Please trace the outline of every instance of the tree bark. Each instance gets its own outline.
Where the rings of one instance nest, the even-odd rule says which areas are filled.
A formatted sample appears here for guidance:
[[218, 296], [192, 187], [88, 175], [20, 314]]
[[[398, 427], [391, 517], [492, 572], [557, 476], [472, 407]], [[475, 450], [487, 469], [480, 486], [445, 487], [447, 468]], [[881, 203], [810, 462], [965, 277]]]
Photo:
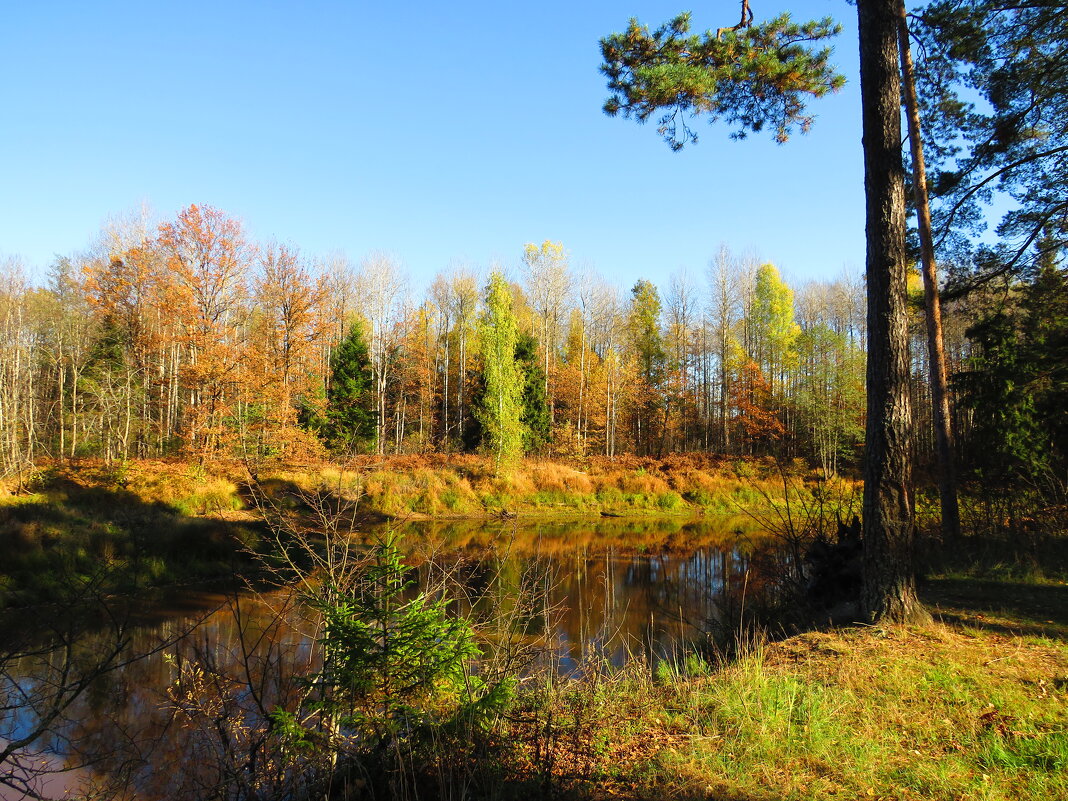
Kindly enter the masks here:
[[938, 465], [942, 531], [946, 538], [953, 540], [960, 538], [960, 523], [954, 457], [953, 437], [949, 405], [946, 360], [943, 339], [938, 281], [927, 187], [920, 121], [905, 5], [898, 1], [900, 60], [913, 169], [913, 187], [921, 252], [922, 273], [925, 298], [925, 320], [928, 346], [933, 418]]
[[896, 0], [858, 0], [863, 136], [866, 204], [868, 357], [867, 364], [867, 421], [864, 474], [864, 584], [861, 610], [869, 620], [908, 621], [924, 615], [916, 595], [913, 562], [914, 535], [911, 484], [911, 470], [908, 332], [907, 328], [904, 175], [901, 148], [900, 109], [901, 105], [897, 38], [898, 24]]

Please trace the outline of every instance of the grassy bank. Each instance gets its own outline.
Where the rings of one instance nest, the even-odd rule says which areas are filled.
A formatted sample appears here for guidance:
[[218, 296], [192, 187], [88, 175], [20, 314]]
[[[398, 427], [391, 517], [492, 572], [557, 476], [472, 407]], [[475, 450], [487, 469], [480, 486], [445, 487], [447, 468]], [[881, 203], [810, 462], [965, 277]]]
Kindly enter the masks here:
[[[785, 493], [783, 478], [775, 464], [766, 460], [741, 461], [682, 455], [661, 460], [633, 457], [590, 459], [578, 464], [528, 459], [498, 472], [492, 459], [475, 455], [437, 456], [362, 457], [343, 464], [325, 463], [298, 466], [270, 465], [257, 468], [257, 477], [267, 482], [289, 482], [294, 490], [342, 485], [359, 491], [364, 511], [392, 518], [475, 518], [508, 514], [564, 515], [619, 514], [736, 514], [744, 509], [782, 502]], [[204, 467], [176, 460], [139, 460], [107, 466], [92, 462], [48, 464], [6, 487], [7, 493], [51, 498], [77, 484], [90, 488], [131, 492], [140, 503], [165, 504], [185, 516], [208, 516], [247, 508], [249, 496], [241, 489], [250, 479], [244, 463], [222, 461]], [[858, 485], [853, 482], [836, 482], [825, 490], [836, 503], [847, 503]], [[799, 465], [789, 466], [791, 486], [814, 485], [818, 476]]]
[[[96, 582], [107, 592], [242, 573], [255, 567], [254, 552], [271, 547], [263, 536], [245, 464], [219, 463], [204, 467], [176, 460], [145, 460], [109, 465], [91, 462], [47, 464], [8, 486], [0, 499], [0, 547], [7, 556], [0, 568], [0, 607], [44, 601], [71, 588]], [[358, 497], [363, 520], [476, 520], [515, 516], [528, 521], [572, 517], [596, 517], [596, 538], [628, 540], [638, 547], [661, 547], [666, 535], [674, 548], [687, 546], [679, 538], [698, 536], [692, 527], [675, 526], [654, 542], [641, 525], [613, 526], [603, 516], [627, 519], [735, 515], [731, 530], [755, 527], [740, 510], [768, 507], [783, 501], [783, 483], [771, 464], [723, 462], [695, 458], [595, 460], [573, 465], [527, 460], [499, 473], [490, 459], [474, 456], [364, 459], [344, 465], [260, 466], [256, 472], [263, 490], [287, 505], [300, 505], [311, 491]], [[442, 533], [447, 540], [488, 542], [481, 526]]]
[[[635, 515], [737, 514], [742, 510], [783, 502], [784, 482], [774, 462], [763, 460], [741, 461], [685, 454], [660, 460], [627, 456], [612, 460], [597, 458], [571, 463], [527, 459], [498, 472], [491, 458], [469, 455], [421, 457], [401, 456], [379, 460], [364, 458], [349, 462], [344, 469], [359, 476], [366, 510], [394, 518], [455, 518], [497, 516], [501, 514], [578, 516], [602, 514]], [[318, 465], [302, 470], [274, 471], [302, 486], [339, 479], [341, 471], [334, 465]], [[842, 481], [825, 488], [828, 498], [847, 505], [857, 484]], [[790, 486], [815, 482], [816, 475], [799, 466], [791, 465]]]
[[886, 627], [808, 633], [779, 643], [750, 646], [737, 661], [714, 669], [692, 658], [683, 671], [635, 664], [622, 671], [532, 693], [512, 717], [505, 736], [513, 744], [504, 761], [515, 785], [550, 784], [557, 793], [581, 797], [678, 798], [720, 799], [724, 801], [846, 798], [911, 799], [1031, 799], [1039, 801], [1068, 798], [1068, 648], [1062, 639], [1036, 635], [1012, 636], [987, 629], [937, 624], [926, 628]]
[[236, 575], [254, 566], [248, 551], [259, 547], [262, 532], [256, 518], [245, 510], [236, 483], [186, 465], [147, 462], [109, 467], [98, 464], [44, 467], [28, 478], [21, 493], [7, 493], [0, 500], [0, 550], [5, 557], [0, 568], [0, 607], [52, 601], [85, 592], [125, 592], [150, 586]]

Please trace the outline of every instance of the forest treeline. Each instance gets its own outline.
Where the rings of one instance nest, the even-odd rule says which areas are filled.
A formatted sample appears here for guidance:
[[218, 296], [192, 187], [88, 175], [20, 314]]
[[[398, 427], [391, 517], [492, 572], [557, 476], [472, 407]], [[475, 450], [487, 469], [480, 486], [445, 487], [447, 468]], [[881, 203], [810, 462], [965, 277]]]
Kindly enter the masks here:
[[[560, 457], [700, 451], [742, 456], [771, 454], [805, 458], [830, 474], [859, 462], [864, 434], [865, 309], [862, 279], [853, 276], [789, 287], [775, 266], [719, 249], [701, 276], [679, 272], [658, 285], [646, 279], [622, 288], [589, 270], [575, 269], [561, 243], [527, 244], [510, 281], [496, 268], [448, 267], [422, 293], [412, 288], [395, 258], [376, 252], [355, 265], [340, 257], [324, 262], [307, 259], [291, 245], [251, 242], [238, 221], [216, 208], [192, 205], [153, 230], [134, 223], [112, 225], [85, 254], [55, 260], [44, 286], [31, 285], [13, 260], [5, 262], [0, 290], [0, 456], [9, 475], [43, 458], [98, 456], [107, 460], [175, 455], [199, 459], [248, 456], [302, 459], [308, 456], [501, 450], [505, 437], [510, 451]], [[964, 452], [980, 447], [991, 469], [1054, 468], [1064, 453], [1064, 425], [1056, 407], [1064, 386], [1050, 384], [1049, 361], [1064, 344], [1068, 298], [1063, 270], [1051, 262], [1029, 278], [1008, 278], [949, 306], [946, 327], [951, 370], [958, 377], [955, 422]], [[918, 277], [913, 342], [914, 406], [921, 443], [931, 440]], [[516, 409], [509, 433], [500, 428], [506, 399]]]

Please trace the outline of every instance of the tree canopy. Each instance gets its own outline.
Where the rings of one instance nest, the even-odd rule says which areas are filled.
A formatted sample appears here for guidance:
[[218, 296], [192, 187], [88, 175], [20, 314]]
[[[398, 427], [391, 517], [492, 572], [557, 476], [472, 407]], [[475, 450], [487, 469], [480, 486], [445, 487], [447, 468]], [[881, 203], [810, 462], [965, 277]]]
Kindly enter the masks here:
[[[938, 0], [920, 11], [912, 29], [919, 35], [925, 55], [920, 75], [926, 122], [925, 138], [942, 248], [953, 256], [958, 266], [956, 278], [966, 286], [1005, 272], [1035, 267], [1045, 252], [1063, 251], [1068, 245], [1068, 13], [1060, 0], [1039, 0], [1022, 4], [996, 0]], [[1002, 209], [995, 240], [984, 234], [990, 208]]]

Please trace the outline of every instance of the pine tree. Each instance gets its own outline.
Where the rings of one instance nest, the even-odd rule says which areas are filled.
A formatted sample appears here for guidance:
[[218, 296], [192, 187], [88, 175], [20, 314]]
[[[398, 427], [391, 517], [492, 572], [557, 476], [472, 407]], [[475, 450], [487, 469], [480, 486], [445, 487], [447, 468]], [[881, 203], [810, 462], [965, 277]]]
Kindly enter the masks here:
[[[934, 215], [941, 249], [955, 245], [955, 261], [968, 269], [958, 277], [965, 286], [987, 281], [993, 276], [1036, 266], [1046, 252], [1068, 248], [1068, 66], [1068, 15], [1062, 2], [1006, 2], [1002, 0], [936, 0], [911, 18], [924, 53], [919, 80], [925, 114], [924, 146], [933, 179]], [[1002, 214], [995, 243], [984, 237], [990, 202], [994, 201]]]
[[1068, 389], [1068, 274], [1046, 256], [1031, 284], [1021, 287], [1019, 303], [1004, 306], [968, 330], [967, 335], [977, 347], [969, 369], [957, 377], [963, 404], [972, 411], [972, 426], [967, 447], [970, 470], [989, 487], [1012, 492], [1023, 488], [1062, 489], [1049, 486], [1050, 477], [1064, 475], [1068, 462], [1068, 424], [1064, 410]]
[[[898, 18], [895, 0], [858, 0], [867, 228], [868, 355], [867, 370], [868, 405], [865, 471], [865, 586], [862, 602], [867, 617], [903, 620], [924, 615], [916, 597], [913, 565], [913, 532], [907, 319], [904, 187], [900, 127], [901, 98], [897, 46]], [[810, 45], [834, 35], [839, 30], [830, 20], [794, 25], [787, 16], [754, 26], [745, 0], [740, 24], [723, 35], [687, 36], [690, 16], [682, 14], [652, 34], [632, 19], [628, 31], [602, 39], [603, 71], [612, 94], [604, 106], [605, 113], [646, 120], [655, 112], [665, 111], [658, 130], [674, 150], [697, 139], [686, 123], [687, 117], [700, 114], [735, 125], [737, 138], [772, 125], [777, 141], [785, 141], [795, 125], [806, 131], [813, 118], [804, 114], [805, 102], [839, 88], [845, 80], [829, 65], [830, 49], [813, 50]]]
[[659, 120], [658, 131], [675, 151], [697, 140], [697, 134], [688, 125], [689, 118], [702, 114], [712, 121], [722, 118], [735, 128], [734, 137], [743, 138], [750, 132], [760, 132], [769, 124], [777, 141], [786, 141], [795, 126], [807, 131], [814, 118], [804, 113], [807, 99], [820, 97], [843, 86], [845, 81], [830, 64], [831, 48], [813, 49], [810, 44], [833, 37], [840, 29], [829, 18], [795, 25], [787, 14], [757, 25], [746, 23], [743, 9], [743, 24], [731, 29], [720, 29], [717, 34], [689, 35], [690, 14], [682, 13], [652, 33], [632, 18], [627, 30], [601, 39], [602, 71], [607, 77], [611, 95], [602, 108], [611, 116], [619, 114], [645, 122], [656, 112], [666, 112]]

